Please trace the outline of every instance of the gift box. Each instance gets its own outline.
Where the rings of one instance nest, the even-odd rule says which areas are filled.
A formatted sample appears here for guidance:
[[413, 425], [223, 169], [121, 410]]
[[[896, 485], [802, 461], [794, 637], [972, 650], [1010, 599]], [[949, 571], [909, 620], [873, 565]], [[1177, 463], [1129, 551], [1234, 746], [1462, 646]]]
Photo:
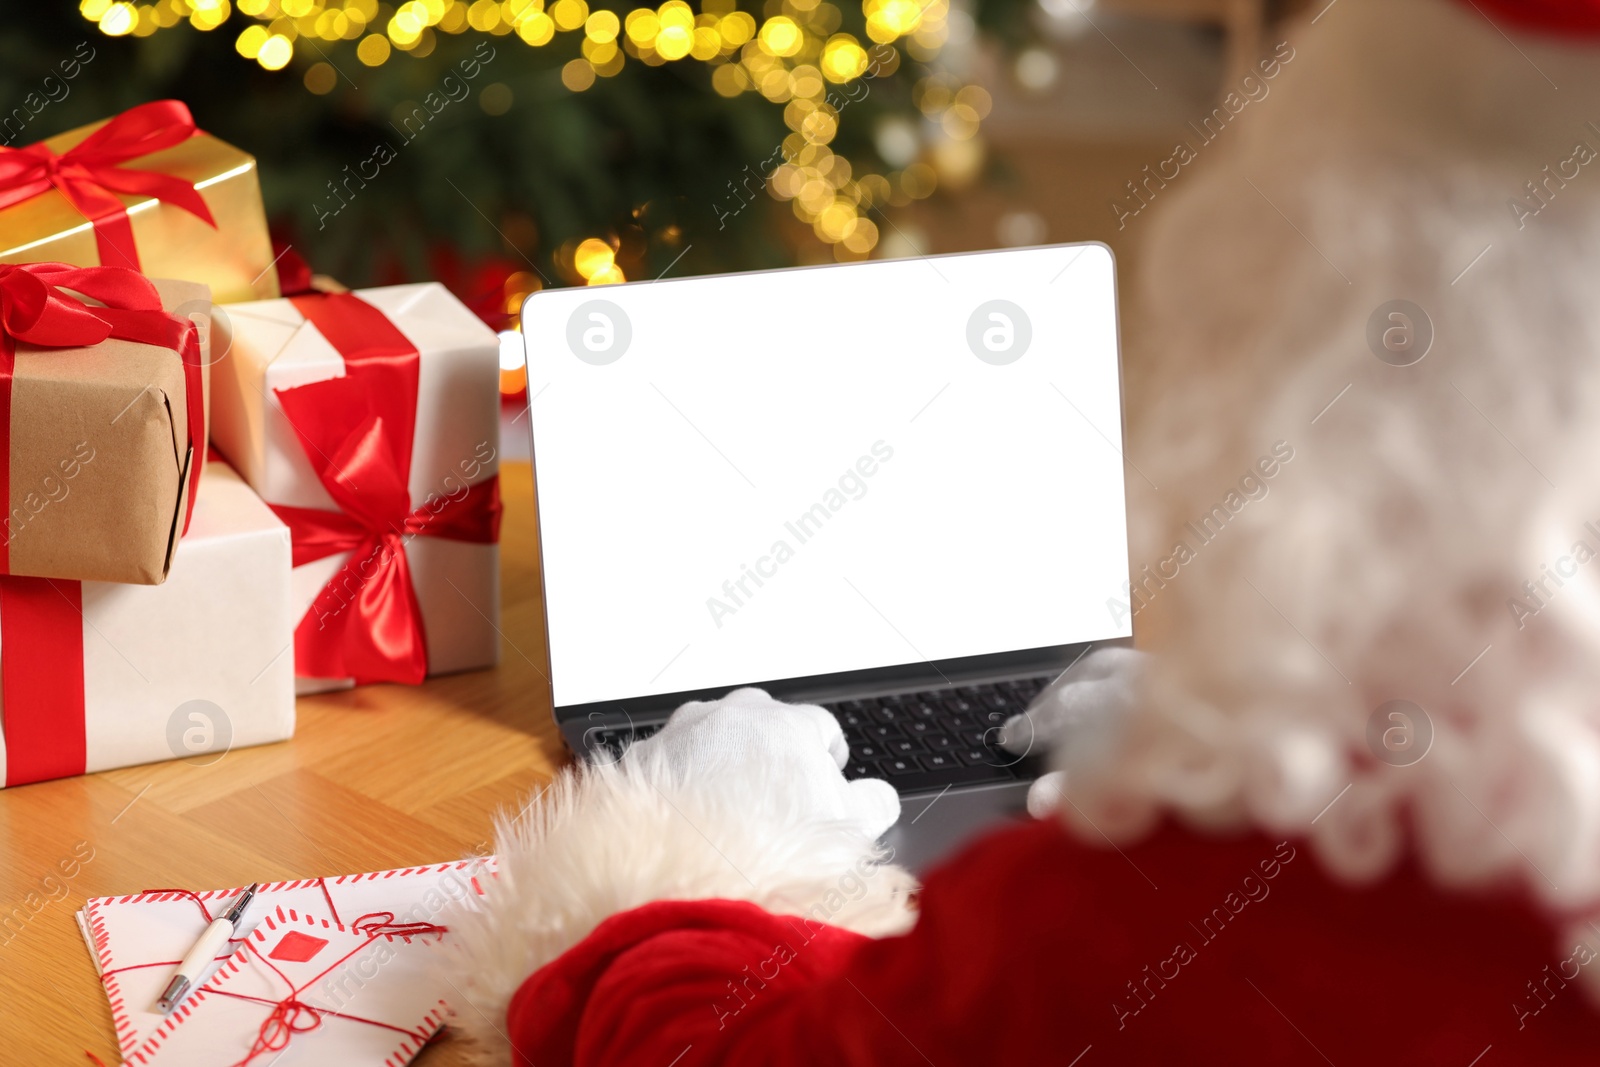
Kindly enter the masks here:
[[427, 675], [490, 666], [499, 660], [498, 337], [441, 285], [428, 283], [345, 292], [302, 293], [288, 298], [230, 306], [215, 330], [219, 350], [213, 382], [213, 441], [293, 531], [296, 672], [304, 692], [341, 684], [385, 681], [415, 683]]
[[204, 456], [210, 299], [203, 284], [151, 280], [123, 268], [76, 268], [58, 264], [0, 265], [0, 498], [8, 513], [0, 530], [0, 574], [153, 584], [164, 581], [192, 505]]
[[254, 157], [197, 129], [186, 105], [169, 99], [141, 105], [107, 121], [82, 127], [22, 148], [0, 148], [0, 262], [48, 261], [131, 268], [153, 277], [180, 278], [207, 284], [218, 303], [276, 297], [279, 290]]
[[201, 487], [189, 534], [180, 542], [171, 578], [159, 587], [12, 576], [0, 578], [0, 763], [7, 786], [174, 758], [220, 759], [228, 749], [285, 739], [293, 733], [295, 714], [290, 646], [294, 624], [289, 591], [291, 550], [288, 530], [238, 476], [221, 463], [213, 463]]

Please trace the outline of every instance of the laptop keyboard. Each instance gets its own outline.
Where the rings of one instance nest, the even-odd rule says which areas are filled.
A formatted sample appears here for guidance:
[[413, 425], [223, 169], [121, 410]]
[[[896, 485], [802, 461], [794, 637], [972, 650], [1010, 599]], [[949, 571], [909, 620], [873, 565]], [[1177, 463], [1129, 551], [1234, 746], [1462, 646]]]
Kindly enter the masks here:
[[948, 786], [1009, 781], [1036, 775], [1036, 759], [1025, 759], [998, 747], [999, 728], [1011, 717], [1022, 712], [1053, 676], [948, 688], [845, 701], [823, 705], [838, 718], [851, 749], [845, 772], [847, 778], [879, 777], [887, 779], [902, 795], [940, 789]]
[[[822, 703], [839, 721], [851, 750], [844, 771], [847, 778], [880, 777], [888, 780], [902, 795], [941, 790], [949, 786], [1010, 781], [1034, 777], [1039, 772], [1036, 754], [1023, 758], [998, 747], [999, 728], [1012, 716], [1020, 713], [1054, 676], [1039, 677]], [[654, 735], [663, 724], [655, 723], [627, 727], [596, 729], [587, 738], [592, 751], [607, 749], [615, 759], [626, 744]]]

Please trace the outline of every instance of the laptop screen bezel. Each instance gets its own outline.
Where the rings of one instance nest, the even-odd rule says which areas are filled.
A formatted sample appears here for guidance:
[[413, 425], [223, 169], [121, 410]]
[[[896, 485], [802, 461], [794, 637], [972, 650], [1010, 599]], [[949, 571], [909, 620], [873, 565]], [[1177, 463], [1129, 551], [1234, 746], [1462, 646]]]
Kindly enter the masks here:
[[[755, 679], [714, 687], [560, 706], [554, 702], [554, 664], [551, 659], [549, 606], [542, 580], [549, 562], [545, 557], [538, 485], [538, 452], [534, 439], [530, 397], [528, 427], [539, 573], [539, 595], [546, 668], [553, 717], [558, 726], [585, 719], [591, 723], [636, 722], [661, 718], [685, 703], [717, 699], [739, 688], [761, 688], [777, 699], [792, 702], [812, 702], [846, 698], [849, 694], [893, 690], [917, 690], [987, 679], [1045, 674], [1064, 670], [1093, 647], [1131, 644], [1132, 635], [1108, 632], [1103, 638], [1091, 641], [931, 661], [912, 661], [875, 668], [777, 679]], [[1098, 240], [1002, 249], [975, 250], [920, 257], [935, 261], [969, 256], [1099, 247], [1110, 257], [1112, 270], [1113, 330], [1123, 442], [1127, 440], [1125, 389], [1116, 255], [1110, 246]], [[763, 275], [838, 268], [840, 264], [821, 264], [624, 283], [605, 287], [612, 293], [637, 285], [671, 284], [734, 276]], [[534, 301], [549, 289], [528, 294], [518, 313], [526, 338], [528, 317]], [[1126, 563], [1131, 586], [1131, 554]]]

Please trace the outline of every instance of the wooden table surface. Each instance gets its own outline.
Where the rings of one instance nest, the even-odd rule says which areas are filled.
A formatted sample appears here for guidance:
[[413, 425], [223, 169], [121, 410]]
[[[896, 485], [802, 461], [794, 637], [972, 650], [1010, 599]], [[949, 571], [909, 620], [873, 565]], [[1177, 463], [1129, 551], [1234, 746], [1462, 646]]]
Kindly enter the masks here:
[[[0, 1063], [87, 1065], [86, 1050], [110, 1065], [119, 1062], [109, 1005], [73, 916], [87, 898], [160, 887], [219, 888], [251, 883], [395, 868], [456, 859], [488, 849], [493, 812], [535, 792], [567, 758], [550, 716], [534, 536], [531, 476], [526, 464], [507, 464], [503, 472], [501, 665], [494, 669], [434, 679], [418, 687], [379, 685], [299, 700], [297, 735], [288, 742], [231, 751], [205, 766], [183, 761], [134, 767], [0, 791], [0, 1015]], [[467, 1063], [464, 1045], [447, 1034], [414, 1061], [426, 1067]], [[72, 878], [63, 878], [58, 863], [84, 857]]]

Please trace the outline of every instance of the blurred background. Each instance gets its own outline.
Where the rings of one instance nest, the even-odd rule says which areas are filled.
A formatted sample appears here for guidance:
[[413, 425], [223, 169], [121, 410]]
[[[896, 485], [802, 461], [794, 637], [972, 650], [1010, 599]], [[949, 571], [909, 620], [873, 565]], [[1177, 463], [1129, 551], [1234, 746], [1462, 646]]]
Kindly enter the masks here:
[[[838, 0], [667, 0], [658, 7], [580, 0], [87, 0], [13, 4], [0, 43], [0, 99], [33, 101], [0, 118], [0, 143], [22, 145], [156, 98], [184, 99], [203, 128], [257, 155], [274, 235], [303, 253], [315, 269], [353, 286], [438, 278], [502, 330], [526, 293], [544, 287], [1080, 239], [1109, 241], [1129, 271], [1137, 199], [1129, 181], [1171, 155], [1172, 145], [1272, 48], [1271, 25], [1302, 5], [1294, 0]], [[83, 59], [75, 78], [62, 77], [62, 60]]]

